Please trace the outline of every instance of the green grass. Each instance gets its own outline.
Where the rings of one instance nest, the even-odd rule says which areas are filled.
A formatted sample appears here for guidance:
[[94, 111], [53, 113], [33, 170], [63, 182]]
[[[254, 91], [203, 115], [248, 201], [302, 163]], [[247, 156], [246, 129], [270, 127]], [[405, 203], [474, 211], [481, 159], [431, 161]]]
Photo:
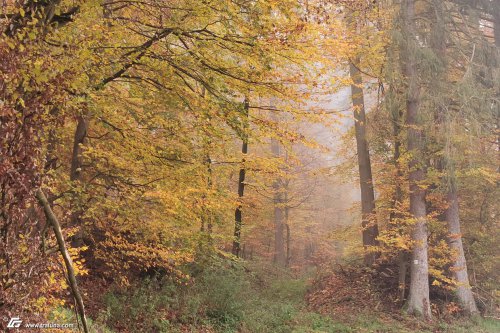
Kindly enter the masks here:
[[[500, 332], [499, 320], [487, 319], [463, 320], [450, 323], [441, 322], [423, 323], [413, 318], [401, 316], [400, 320], [386, 314], [357, 314], [354, 308], [352, 318], [330, 318], [308, 310], [304, 300], [308, 285], [307, 279], [291, 277], [287, 272], [264, 266], [251, 267], [250, 273], [237, 265], [227, 265], [223, 263], [208, 269], [200, 270], [195, 277], [194, 283], [188, 286], [180, 286], [166, 280], [159, 281], [155, 279], [145, 280], [124, 292], [111, 292], [103, 296], [104, 306], [98, 317], [92, 322], [92, 332], [99, 333], [132, 332], [179, 333], [183, 332], [238, 333], [382, 333], [493, 333]], [[73, 312], [67, 311], [66, 316], [73, 316]]]

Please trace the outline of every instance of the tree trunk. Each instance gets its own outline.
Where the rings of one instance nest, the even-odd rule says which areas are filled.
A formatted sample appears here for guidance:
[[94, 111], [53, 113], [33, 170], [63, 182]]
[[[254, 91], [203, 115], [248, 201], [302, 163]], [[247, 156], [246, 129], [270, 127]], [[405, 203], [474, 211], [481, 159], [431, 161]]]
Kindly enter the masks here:
[[[390, 108], [392, 117], [393, 129], [394, 150], [393, 155], [393, 163], [396, 171], [394, 184], [395, 188], [391, 204], [391, 209], [389, 217], [391, 223], [391, 227], [396, 229], [399, 235], [402, 236], [401, 228], [397, 224], [403, 217], [400, 211], [400, 206], [403, 200], [403, 190], [401, 184], [403, 177], [403, 172], [400, 161], [402, 144], [401, 139], [403, 113], [398, 104], [392, 104]], [[406, 292], [406, 280], [408, 269], [408, 265], [409, 257], [408, 252], [404, 249], [399, 249], [397, 260], [398, 266], [398, 281], [399, 301], [403, 304], [405, 300]], [[392, 82], [390, 88], [390, 96], [395, 95], [394, 86], [394, 82]]]
[[[396, 110], [393, 118], [394, 142], [394, 162], [396, 170], [396, 174], [395, 189], [390, 216], [391, 221], [402, 217], [398, 211], [403, 199], [403, 193], [400, 182], [403, 177], [403, 172], [399, 160], [401, 153], [401, 142], [400, 138], [401, 130], [401, 121], [402, 115], [399, 110]], [[409, 257], [408, 252], [404, 249], [400, 249], [398, 256], [398, 279], [399, 299], [402, 305], [405, 301], [406, 285], [406, 279], [408, 268], [408, 263]]]
[[457, 191], [455, 186], [451, 185], [448, 190], [447, 199], [448, 206], [445, 213], [447, 223], [449, 232], [449, 244], [455, 255], [452, 266], [452, 272], [457, 284], [456, 295], [464, 310], [469, 314], [473, 315], [479, 313], [470, 287], [462, 240], [460, 227], [459, 208]]
[[402, 304], [404, 303], [406, 294], [406, 279], [408, 267], [408, 257], [409, 257], [407, 252], [403, 250], [400, 250], [398, 257], [398, 282], [399, 300]]
[[[449, 246], [455, 253], [451, 269], [452, 274], [457, 284], [456, 294], [459, 301], [465, 311], [469, 314], [477, 314], [478, 310], [470, 287], [466, 263], [460, 231], [460, 224], [458, 198], [452, 156], [450, 156], [448, 146], [452, 145], [449, 135], [450, 131], [449, 126], [450, 122], [450, 118], [448, 109], [438, 105], [435, 109], [435, 121], [437, 133], [444, 133], [445, 139], [443, 145], [444, 156], [437, 158], [437, 169], [442, 172], [445, 172], [444, 182], [447, 189], [446, 197], [447, 207], [441, 220], [446, 220], [449, 234], [448, 238]], [[443, 74], [447, 67], [446, 41], [445, 12], [445, 8], [442, 1], [434, 0], [433, 3], [435, 15], [435, 24], [431, 46], [434, 51], [443, 64]], [[446, 93], [438, 88], [444, 84], [449, 84], [443, 75], [439, 75], [437, 81], [437, 85], [434, 90], [439, 95], [446, 96]], [[445, 105], [449, 103], [448, 97], [443, 97], [444, 101], [440, 105]], [[479, 29], [479, 21], [474, 24]], [[473, 9], [478, 4], [473, 4]]]
[[285, 187], [286, 191], [284, 195], [285, 197], [285, 205], [286, 205], [284, 209], [285, 213], [285, 220], [284, 225], [285, 223], [286, 237], [286, 267], [290, 267], [291, 255], [291, 229], [289, 223], [289, 214], [290, 210], [288, 196], [288, 185]]
[[402, 54], [403, 59], [403, 70], [407, 80], [408, 89], [406, 106], [407, 110], [408, 142], [408, 151], [411, 155], [411, 160], [409, 164], [409, 186], [410, 212], [414, 219], [413, 229], [411, 233], [413, 244], [411, 259], [411, 278], [408, 305], [408, 310], [410, 314], [422, 315], [426, 318], [431, 319], [429, 294], [427, 226], [425, 191], [419, 184], [425, 179], [425, 172], [421, 163], [423, 148], [423, 132], [419, 112], [420, 90], [414, 49], [417, 45], [414, 17], [415, 0], [404, 0], [401, 8], [404, 20], [403, 30], [406, 41]]
[[242, 218], [242, 199], [244, 195], [246, 170], [245, 165], [245, 159], [248, 152], [248, 133], [246, 133], [248, 126], [248, 122], [249, 102], [247, 98], [245, 98], [243, 114], [245, 124], [244, 129], [245, 133], [242, 134], [242, 147], [241, 151], [243, 156], [241, 166], [239, 171], [238, 190], [238, 205], [235, 211], [235, 219], [234, 238], [233, 242], [232, 251], [233, 255], [238, 257], [240, 254], [241, 240]]
[[500, 47], [500, 2], [498, 1], [494, 1], [493, 9], [494, 23], [494, 36], [495, 44], [497, 48]]
[[[211, 199], [206, 193], [202, 195], [203, 203], [201, 215], [201, 225], [200, 230], [205, 240], [205, 235], [209, 244], [213, 241], [211, 236], [213, 227], [213, 214], [209, 202]], [[208, 140], [206, 147], [207, 151], [204, 162], [206, 169], [206, 190], [211, 191], [213, 187], [213, 177], [212, 162], [209, 151], [211, 144], [211, 140]], [[200, 244], [203, 245], [204, 243]]]
[[56, 237], [60, 252], [64, 260], [68, 276], [69, 284], [76, 302], [79, 314], [82, 322], [83, 328], [85, 333], [89, 332], [88, 326], [85, 314], [85, 310], [83, 300], [77, 284], [76, 278], [71, 258], [67, 250], [58, 219], [53, 212], [47, 199], [42, 190], [38, 189], [36, 193], [36, 196], [40, 204], [43, 208], [48, 222], [52, 225]]
[[286, 267], [288, 267], [290, 266], [291, 256], [291, 247], [290, 249], [291, 243], [291, 232], [290, 227], [288, 223], [285, 224], [286, 232]]
[[283, 221], [284, 217], [283, 210], [281, 206], [282, 202], [279, 194], [275, 195], [274, 206], [275, 204], [274, 213], [274, 219], [275, 231], [274, 240], [275, 238], [274, 247], [274, 263], [280, 266], [285, 266], [286, 264], [285, 248], [284, 239], [284, 225]]
[[78, 119], [77, 126], [75, 130], [71, 163], [70, 172], [70, 180], [73, 181], [80, 180], [82, 168], [82, 159], [81, 155], [82, 151], [82, 146], [85, 142], [87, 136], [88, 126], [88, 121], [85, 116], [79, 116]]
[[[494, 27], [494, 37], [496, 49], [496, 65], [498, 69], [500, 59], [500, 1], [494, 1], [493, 7]], [[498, 135], [497, 136], [498, 156], [500, 156], [500, 93], [497, 88], [496, 101], [497, 122], [496, 127]], [[500, 174], [500, 164], [497, 169]], [[500, 181], [497, 181], [497, 186], [500, 182]]]
[[[78, 117], [77, 128], [76, 126], [74, 137], [71, 163], [70, 170], [70, 180], [73, 182], [81, 181], [82, 168], [83, 164], [82, 157], [82, 146], [85, 142], [87, 137], [88, 127], [89, 123], [85, 116], [83, 115]], [[71, 209], [72, 211], [70, 218], [70, 225], [80, 227], [72, 238], [71, 243], [73, 247], [79, 247], [83, 245], [83, 227], [81, 221], [82, 210], [78, 208], [76, 209]], [[75, 207], [75, 202], [73, 202], [71, 207]]]
[[[282, 183], [281, 179], [276, 179], [273, 184], [274, 196], [274, 201], [273, 199], [274, 207], [274, 264], [281, 266], [286, 266], [286, 259], [284, 243], [284, 212], [282, 207], [284, 203], [282, 189]], [[280, 157], [280, 149], [279, 142], [273, 138], [271, 141], [271, 147], [274, 157]]]
[[375, 201], [372, 174], [369, 149], [366, 134], [366, 120], [362, 76], [357, 66], [359, 66], [359, 57], [349, 64], [350, 76], [353, 82], [351, 85], [351, 91], [355, 124], [355, 132], [359, 172], [359, 178], [361, 194], [362, 222], [362, 240], [365, 251], [364, 260], [365, 265], [371, 266], [375, 261], [377, 254], [373, 251], [373, 247], [377, 245], [378, 229], [374, 214], [375, 210]]

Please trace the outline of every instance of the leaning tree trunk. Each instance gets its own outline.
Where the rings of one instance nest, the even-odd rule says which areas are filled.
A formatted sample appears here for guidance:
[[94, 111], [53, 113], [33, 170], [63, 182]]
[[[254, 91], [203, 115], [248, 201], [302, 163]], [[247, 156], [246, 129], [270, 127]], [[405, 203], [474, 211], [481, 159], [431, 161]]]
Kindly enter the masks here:
[[77, 284], [76, 277], [71, 258], [67, 250], [61, 228], [57, 218], [53, 212], [45, 195], [41, 189], [38, 189], [36, 193], [36, 197], [43, 208], [47, 220], [52, 226], [55, 234], [59, 249], [65, 263], [69, 284], [74, 297], [83, 327], [85, 333], [89, 332], [88, 324], [86, 318], [83, 300]]
[[459, 208], [457, 191], [455, 185], [451, 184], [448, 191], [447, 198], [448, 206], [446, 210], [445, 215], [449, 230], [448, 241], [451, 248], [456, 253], [452, 265], [452, 272], [457, 284], [456, 295], [464, 310], [469, 314], [473, 315], [479, 313], [470, 287], [462, 240], [460, 227]]
[[425, 178], [425, 173], [421, 162], [423, 150], [423, 131], [419, 113], [420, 90], [414, 49], [417, 45], [414, 17], [415, 0], [405, 0], [402, 5], [403, 25], [405, 44], [402, 54], [403, 70], [407, 80], [408, 89], [406, 106], [407, 112], [408, 139], [408, 151], [411, 155], [411, 160], [409, 164], [409, 186], [410, 212], [414, 219], [413, 229], [411, 233], [413, 244], [411, 259], [411, 277], [407, 311], [411, 314], [422, 315], [427, 318], [431, 318], [429, 295], [427, 224], [425, 196], [425, 190], [421, 187], [421, 183]]
[[378, 227], [374, 219], [375, 205], [375, 200], [371, 167], [370, 156], [366, 134], [366, 123], [365, 106], [362, 85], [362, 76], [357, 66], [360, 62], [356, 60], [355, 63], [351, 62], [349, 67], [352, 81], [351, 88], [352, 100], [354, 112], [355, 126], [355, 134], [357, 146], [357, 150], [361, 196], [362, 220], [362, 235], [363, 245], [365, 249], [364, 262], [367, 265], [372, 265], [376, 258], [376, 254], [372, 248], [377, 245]]

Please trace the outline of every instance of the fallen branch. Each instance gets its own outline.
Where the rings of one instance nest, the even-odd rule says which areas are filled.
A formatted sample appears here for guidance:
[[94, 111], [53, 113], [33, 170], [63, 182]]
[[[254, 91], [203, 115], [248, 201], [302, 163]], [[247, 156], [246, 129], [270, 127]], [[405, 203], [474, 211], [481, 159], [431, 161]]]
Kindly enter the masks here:
[[75, 300], [85, 333], [89, 333], [85, 312], [83, 300], [79, 291], [71, 258], [67, 250], [59, 222], [51, 208], [49, 203], [45, 195], [41, 189], [38, 189], [36, 193], [36, 197], [41, 205], [43, 206], [44, 212], [48, 222], [51, 224], [54, 230], [60, 252], [64, 260], [68, 276], [70, 286]]

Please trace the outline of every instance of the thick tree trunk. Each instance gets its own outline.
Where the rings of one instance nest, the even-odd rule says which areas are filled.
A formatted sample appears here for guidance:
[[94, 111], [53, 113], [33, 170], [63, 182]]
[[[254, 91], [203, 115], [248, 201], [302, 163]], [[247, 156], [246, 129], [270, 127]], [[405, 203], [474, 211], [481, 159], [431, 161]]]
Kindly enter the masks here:
[[[410, 212], [413, 216], [415, 220], [411, 236], [414, 243], [411, 258], [411, 278], [408, 305], [408, 312], [414, 314], [422, 315], [427, 318], [431, 317], [429, 297], [428, 259], [428, 246], [427, 239], [428, 235], [427, 228], [425, 197], [425, 191], [419, 187], [418, 182], [424, 179], [424, 175], [423, 171], [418, 169], [410, 172]], [[412, 162], [410, 168], [416, 167]]]
[[85, 310], [83, 300], [77, 284], [76, 278], [71, 258], [67, 250], [58, 219], [53, 212], [47, 199], [42, 190], [38, 189], [36, 193], [36, 196], [40, 204], [43, 208], [48, 222], [52, 225], [61, 254], [65, 263], [70, 287], [74, 296], [85, 333], [89, 333], [89, 330], [85, 314]]
[[352, 81], [351, 88], [352, 100], [354, 112], [355, 126], [355, 134], [357, 146], [357, 150], [361, 196], [362, 220], [362, 235], [363, 245], [365, 249], [364, 263], [367, 265], [372, 265], [377, 257], [375, 252], [371, 248], [377, 245], [378, 229], [377, 223], [374, 219], [375, 205], [375, 201], [372, 174], [369, 149], [366, 134], [366, 123], [365, 106], [362, 85], [362, 76], [357, 66], [360, 62], [356, 60], [356, 64], [351, 62], [349, 68]]
[[473, 315], [479, 313], [470, 287], [469, 281], [465, 256], [463, 246], [460, 227], [459, 208], [458, 197], [455, 186], [451, 185], [447, 195], [447, 201], [448, 205], [445, 214], [449, 232], [449, 244], [452, 250], [454, 250], [455, 254], [451, 270], [457, 283], [456, 295], [464, 310], [469, 314]]
[[234, 238], [233, 242], [232, 251], [233, 255], [238, 256], [240, 255], [241, 241], [242, 217], [242, 199], [244, 195], [246, 170], [245, 165], [245, 159], [248, 152], [248, 135], [246, 132], [248, 125], [247, 126], [248, 121], [249, 103], [248, 99], [245, 99], [243, 113], [245, 125], [244, 128], [245, 132], [242, 136], [242, 147], [241, 151], [243, 156], [241, 166], [239, 171], [238, 190], [238, 205], [235, 211], [235, 219]]
[[414, 219], [413, 229], [411, 233], [413, 244], [411, 259], [411, 278], [408, 305], [408, 312], [412, 314], [421, 315], [429, 319], [431, 318], [429, 294], [427, 225], [425, 191], [419, 184], [425, 179], [425, 173], [421, 162], [423, 150], [423, 131], [421, 125], [419, 111], [420, 89], [416, 64], [415, 53], [413, 49], [417, 44], [414, 18], [415, 0], [404, 0], [401, 8], [404, 20], [403, 30], [405, 34], [406, 44], [402, 53], [403, 68], [407, 81], [408, 88], [407, 99], [408, 150], [411, 155], [411, 160], [409, 164], [409, 186], [410, 212]]
[[[408, 312], [413, 314], [422, 315], [427, 318], [431, 318], [429, 295], [428, 260], [428, 247], [427, 238], [428, 236], [427, 227], [425, 197], [425, 191], [419, 187], [418, 183], [424, 179], [424, 172], [420, 169], [410, 172], [410, 212], [415, 220], [411, 236], [413, 242], [413, 246], [411, 258], [411, 278], [408, 305]], [[414, 168], [417, 166], [413, 163], [410, 163], [410, 168]]]
[[[450, 132], [448, 127], [450, 120], [447, 108], [438, 105], [435, 109], [435, 115], [436, 133], [445, 133], [445, 142], [441, 145], [443, 146], [444, 156], [437, 159], [437, 169], [442, 172], [445, 172], [444, 182], [447, 189], [446, 197], [447, 203], [447, 207], [441, 219], [447, 221], [449, 236], [448, 240], [450, 247], [455, 253], [452, 264], [451, 271], [457, 284], [456, 295], [464, 310], [470, 314], [476, 314], [478, 310], [470, 287], [466, 263], [460, 231], [460, 224], [458, 198], [452, 158], [448, 153], [449, 149], [445, 148], [450, 144], [448, 132]], [[432, 48], [443, 64], [443, 74], [447, 68], [445, 8], [442, 1], [434, 0], [433, 4], [435, 15], [434, 22], [433, 37], [431, 43]], [[440, 95], [447, 96], [439, 89], [443, 83], [447, 83], [444, 75], [439, 75], [435, 89], [436, 93]], [[447, 98], [439, 96], [444, 99], [443, 105], [449, 104]], [[479, 29], [479, 22], [475, 22], [475, 26]], [[478, 4], [473, 4], [473, 9]]]

